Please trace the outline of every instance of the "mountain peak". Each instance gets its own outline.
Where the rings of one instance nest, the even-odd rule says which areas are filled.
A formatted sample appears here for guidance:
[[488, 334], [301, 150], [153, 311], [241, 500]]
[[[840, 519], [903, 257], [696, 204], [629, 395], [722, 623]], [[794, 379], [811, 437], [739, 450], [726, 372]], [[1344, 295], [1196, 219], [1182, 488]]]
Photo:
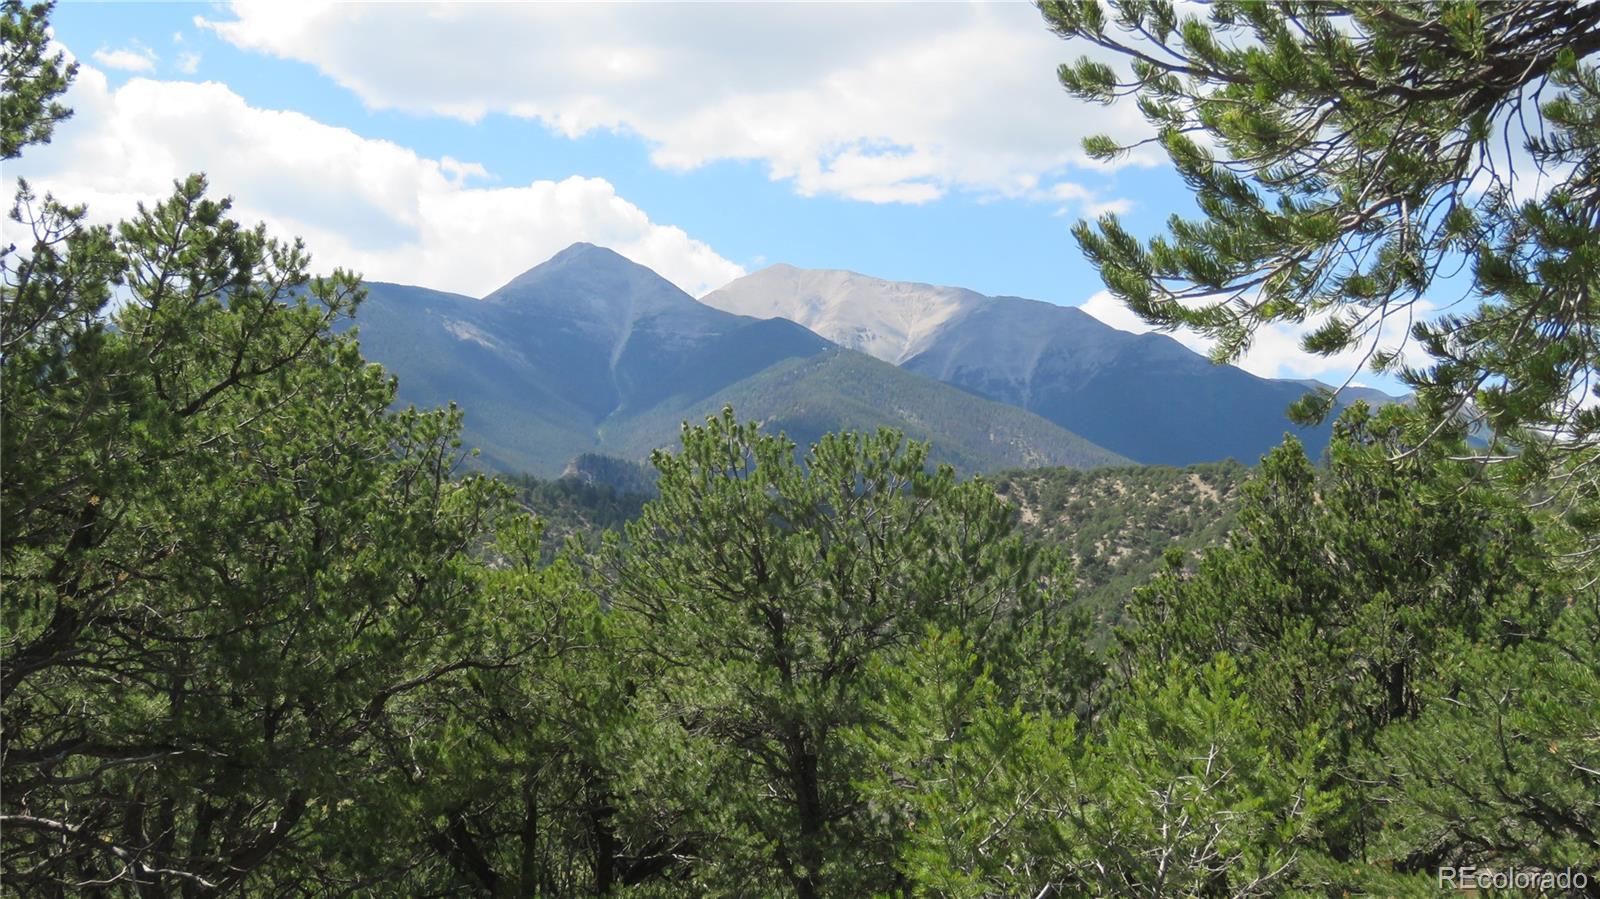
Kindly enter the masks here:
[[959, 288], [886, 280], [845, 270], [825, 269], [802, 269], [780, 263], [763, 269], [707, 295], [701, 302], [726, 311], [759, 317], [780, 317], [793, 320], [842, 345], [898, 365], [922, 351], [940, 330], [955, 323], [985, 300], [981, 295]]
[[553, 255], [546, 263], [582, 258], [598, 262], [635, 264], [611, 248], [581, 241], [571, 244]]
[[699, 305], [693, 298], [649, 268], [633, 261], [611, 249], [578, 241], [513, 279], [484, 298], [488, 302], [515, 305], [534, 305], [553, 309], [564, 308], [581, 318], [591, 318], [620, 323], [651, 310], [686, 309]]
[[646, 274], [663, 281], [655, 272], [631, 260], [612, 249], [587, 242], [575, 242], [517, 276], [493, 293], [499, 293], [521, 283], [533, 282], [550, 277], [558, 272], [576, 268], [597, 271], [631, 272], [637, 274]]

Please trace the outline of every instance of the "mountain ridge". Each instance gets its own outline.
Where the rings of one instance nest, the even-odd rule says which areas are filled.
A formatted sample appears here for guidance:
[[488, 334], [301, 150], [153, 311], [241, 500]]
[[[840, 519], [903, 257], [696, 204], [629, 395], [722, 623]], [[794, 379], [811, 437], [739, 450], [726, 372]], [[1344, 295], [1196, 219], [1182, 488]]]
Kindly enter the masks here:
[[[852, 271], [836, 269], [803, 269], [779, 262], [707, 294], [701, 301], [725, 311], [760, 317], [775, 315], [795, 321], [837, 343], [897, 365], [919, 352], [932, 330], [956, 323], [984, 299], [983, 295], [963, 288], [915, 282], [893, 282]], [[860, 301], [885, 284], [926, 308], [923, 321], [909, 327], [904, 317], [904, 305], [878, 306], [865, 322], [842, 325], [847, 313], [860, 320], [859, 309], [847, 309], [853, 300]], [[765, 297], [743, 294], [733, 286], [749, 283], [759, 275], [764, 282], [782, 279], [791, 282], [791, 306], [786, 309], [770, 308]], [[795, 284], [801, 278], [811, 279], [808, 285]], [[818, 291], [827, 288], [826, 297]]]
[[[1306, 383], [1262, 378], [1230, 365], [1216, 365], [1164, 334], [1126, 332], [1100, 321], [1082, 310], [1021, 297], [984, 295], [961, 288], [886, 280], [847, 271], [773, 266], [740, 278], [701, 299], [709, 305], [746, 314], [788, 317], [837, 342], [853, 340], [882, 359], [987, 398], [1019, 406], [1110, 450], [1145, 464], [1187, 465], [1233, 458], [1249, 463], [1290, 434], [1298, 436], [1314, 456], [1324, 448], [1332, 427], [1303, 428], [1288, 420], [1288, 406], [1311, 389]], [[924, 322], [906, 322], [906, 313], [931, 306], [939, 314]], [[1365, 389], [1347, 397], [1377, 402], [1376, 391]], [[884, 339], [861, 341], [860, 333]]]
[[[739, 415], [792, 428], [799, 443], [826, 430], [895, 426], [935, 444], [935, 457], [970, 472], [1032, 464], [1075, 465], [1115, 464], [1126, 459], [1039, 417], [842, 348], [791, 319], [748, 317], [702, 304], [651, 270], [605, 248], [580, 242], [516, 276], [481, 299], [405, 285], [371, 282], [357, 321], [364, 354], [397, 374], [401, 401], [435, 406], [454, 401], [465, 410], [465, 441], [481, 449], [481, 462], [491, 468], [553, 477], [582, 453], [604, 453], [638, 461], [656, 447], [675, 444], [681, 422], [699, 420], [733, 398]], [[972, 423], [991, 422], [987, 432]]]

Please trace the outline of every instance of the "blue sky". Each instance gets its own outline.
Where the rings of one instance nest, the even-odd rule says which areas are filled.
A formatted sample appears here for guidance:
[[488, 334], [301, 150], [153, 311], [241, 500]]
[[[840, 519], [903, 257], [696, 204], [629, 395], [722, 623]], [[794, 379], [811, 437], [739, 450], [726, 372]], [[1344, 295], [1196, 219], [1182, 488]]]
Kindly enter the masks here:
[[[1136, 233], [1153, 234], [1171, 213], [1191, 210], [1182, 181], [1153, 154], [1112, 169], [1084, 159], [1078, 141], [1100, 131], [1127, 138], [1145, 133], [1134, 109], [1082, 106], [1056, 87], [1052, 68], [1079, 52], [1047, 32], [1034, 8], [1022, 3], [890, 5], [688, 4], [656, 5], [106, 4], [63, 2], [53, 16], [55, 36], [84, 68], [67, 102], [78, 111], [51, 146], [30, 151], [14, 172], [107, 218], [121, 217], [190, 170], [205, 170], [245, 217], [264, 220], [278, 235], [303, 235], [320, 265], [352, 267], [370, 277], [480, 295], [577, 239], [612, 246], [698, 295], [771, 263], [830, 268], [1081, 305], [1117, 326], [1138, 327], [1136, 320], [1107, 297], [1068, 232], [1079, 217], [1115, 209]], [[1265, 334], [1243, 366], [1261, 375], [1344, 379], [1352, 363], [1306, 357], [1287, 329]]]

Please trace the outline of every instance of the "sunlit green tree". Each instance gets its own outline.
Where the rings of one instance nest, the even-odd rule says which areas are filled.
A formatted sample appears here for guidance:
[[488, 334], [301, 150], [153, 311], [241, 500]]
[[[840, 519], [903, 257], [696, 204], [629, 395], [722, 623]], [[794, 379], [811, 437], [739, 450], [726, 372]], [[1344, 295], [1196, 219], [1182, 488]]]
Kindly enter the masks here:
[[[1108, 104], [1132, 97], [1152, 129], [1152, 137], [1192, 190], [1201, 215], [1172, 218], [1166, 235], [1141, 242], [1112, 213], [1073, 232], [1111, 291], [1153, 325], [1193, 329], [1216, 340], [1215, 358], [1235, 360], [1261, 328], [1277, 324], [1302, 327], [1305, 350], [1329, 355], [1357, 350], [1379, 371], [1395, 372], [1418, 392], [1417, 439], [1479, 425], [1489, 444], [1473, 451], [1541, 498], [1550, 492], [1574, 521], [1594, 535], [1600, 471], [1600, 314], [1594, 300], [1600, 280], [1600, 9], [1564, 2], [1221, 2], [1188, 11], [1167, 0], [1044, 0], [1039, 5], [1049, 26], [1087, 54], [1060, 69], [1060, 82], [1079, 100]], [[1133, 148], [1103, 136], [1085, 142], [1089, 154], [1108, 160]], [[1404, 337], [1426, 354], [1427, 363], [1408, 368], [1401, 351]], [[1326, 396], [1301, 406], [1304, 415], [1326, 414]], [[1578, 558], [1589, 563], [1600, 550], [1599, 537]]]
[[735, 421], [730, 410], [699, 428], [685, 429], [681, 452], [657, 455], [659, 497], [599, 562], [603, 595], [613, 613], [633, 621], [629, 651], [648, 661], [638, 692], [661, 728], [649, 761], [634, 765], [630, 788], [659, 815], [676, 815], [697, 859], [696, 888], [740, 892], [784, 890], [798, 896], [862, 894], [894, 887], [900, 826], [869, 803], [856, 782], [870, 772], [870, 760], [855, 735], [884, 727], [877, 661], [892, 660], [922, 642], [927, 627], [960, 630], [992, 669], [999, 696], [1035, 709], [1066, 710], [1080, 702], [1093, 671], [1082, 644], [1083, 617], [1069, 612], [1070, 576], [1060, 554], [1029, 544], [1015, 531], [1012, 513], [982, 481], [959, 482], [948, 467], [929, 470], [926, 446], [906, 444], [897, 433], [829, 435], [797, 459], [792, 443]]
[[[356, 802], [404, 787], [369, 780], [373, 758], [418, 697], [472, 671], [514, 665], [526, 639], [491, 640], [493, 618], [481, 614], [482, 544], [506, 497], [481, 478], [457, 479], [459, 414], [393, 410], [394, 380], [361, 359], [354, 337], [332, 329], [361, 299], [353, 276], [308, 277], [305, 251], [235, 222], [198, 175], [180, 182], [171, 197], [113, 228], [85, 225], [84, 212], [20, 187], [12, 216], [22, 243], [0, 253], [0, 441], [4, 608], [0, 618], [0, 873], [8, 891], [47, 896], [93, 889], [145, 896], [226, 892], [256, 882], [315, 883], [325, 857], [319, 840], [361, 809]], [[65, 111], [52, 104], [72, 70], [42, 52], [46, 8], [6, 4], [6, 155], [43, 140]]]

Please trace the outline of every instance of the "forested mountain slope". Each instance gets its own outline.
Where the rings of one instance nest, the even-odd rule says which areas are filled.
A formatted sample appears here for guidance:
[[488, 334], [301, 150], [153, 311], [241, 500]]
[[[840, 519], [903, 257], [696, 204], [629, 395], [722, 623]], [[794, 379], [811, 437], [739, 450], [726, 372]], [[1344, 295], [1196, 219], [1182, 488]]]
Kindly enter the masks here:
[[1121, 462], [1125, 459], [1037, 416], [845, 350], [788, 319], [738, 316], [701, 304], [650, 270], [603, 248], [580, 242], [480, 300], [416, 287], [380, 283], [368, 284], [369, 295], [356, 318], [363, 353], [398, 376], [400, 400], [426, 407], [455, 403], [465, 411], [465, 443], [481, 450], [481, 462], [491, 469], [555, 477], [580, 453], [600, 453], [639, 462], [655, 448], [675, 445], [682, 422], [698, 423], [731, 402], [742, 415], [788, 432], [802, 447], [824, 433], [849, 428], [896, 427], [934, 444], [935, 458], [969, 472], [1033, 465], [1088, 466]]
[[1132, 591], [1162, 565], [1163, 554], [1172, 549], [1189, 556], [1221, 541], [1236, 520], [1239, 490], [1251, 471], [1239, 463], [1230, 461], [1177, 468], [1165, 466], [1122, 466], [1080, 471], [1057, 468], [1002, 472], [993, 479], [997, 494], [1017, 509], [1021, 527], [1039, 540], [1064, 546], [1076, 564], [1081, 600], [1104, 626], [1117, 621]]
[[[1262, 378], [1230, 365], [1217, 365], [1161, 333], [1134, 334], [1111, 327], [1079, 309], [1015, 297], [990, 297], [960, 288], [884, 280], [850, 272], [775, 265], [747, 276], [705, 296], [706, 303], [738, 314], [779, 317], [797, 322], [834, 341], [977, 394], [1026, 409], [1115, 452], [1142, 463], [1179, 465], [1227, 459], [1253, 460], [1293, 432], [1315, 457], [1327, 443], [1329, 425], [1301, 429], [1287, 418], [1287, 407], [1319, 384]], [[1344, 398], [1386, 401], [1386, 395], [1371, 390]]]

